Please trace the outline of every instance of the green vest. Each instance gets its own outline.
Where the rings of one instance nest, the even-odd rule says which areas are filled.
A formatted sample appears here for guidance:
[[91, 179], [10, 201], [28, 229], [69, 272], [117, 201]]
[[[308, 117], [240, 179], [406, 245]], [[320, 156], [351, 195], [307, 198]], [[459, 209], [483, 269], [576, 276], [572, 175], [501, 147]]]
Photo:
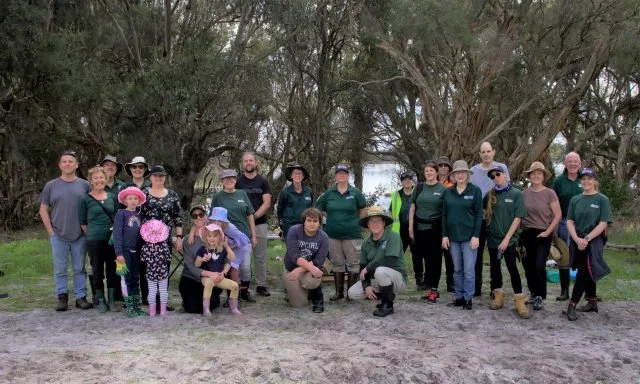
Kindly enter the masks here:
[[[400, 192], [404, 193], [402, 188], [400, 191], [394, 191], [391, 195], [391, 216], [393, 220], [393, 224], [391, 226], [391, 230], [397, 233], [400, 233], [400, 214], [402, 207], [402, 198]], [[412, 190], [413, 192], [413, 187]]]

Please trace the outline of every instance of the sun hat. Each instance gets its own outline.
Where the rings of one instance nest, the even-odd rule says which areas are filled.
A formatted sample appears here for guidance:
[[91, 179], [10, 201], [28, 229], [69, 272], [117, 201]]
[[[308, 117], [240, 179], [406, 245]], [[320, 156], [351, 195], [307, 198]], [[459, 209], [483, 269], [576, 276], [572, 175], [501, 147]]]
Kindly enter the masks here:
[[220, 174], [220, 180], [222, 180], [226, 178], [231, 177], [237, 178], [238, 174], [236, 173], [238, 172], [233, 169], [224, 169]]
[[401, 181], [407, 178], [413, 179], [414, 175], [414, 173], [410, 171], [405, 171], [400, 175], [400, 179]]
[[123, 164], [119, 162], [118, 162], [116, 157], [111, 155], [105, 155], [105, 157], [100, 161], [99, 165], [102, 167], [105, 162], [109, 161], [115, 163], [117, 167], [116, 174], [115, 173], [116, 176], [121, 172], [123, 168]]
[[504, 174], [506, 173], [505, 168], [500, 165], [494, 165], [488, 170], [487, 175], [489, 178], [493, 172], [500, 172]]
[[209, 217], [209, 220], [214, 220], [223, 222], [227, 223], [231, 222], [228, 219], [228, 211], [226, 208], [220, 207], [214, 207], [211, 211], [211, 213]]
[[348, 165], [344, 164], [341, 163], [341, 164], [336, 165], [334, 174], [336, 174], [339, 172], [343, 172], [350, 173], [350, 171]]
[[167, 240], [169, 236], [170, 232], [170, 228], [164, 223], [160, 220], [155, 219], [151, 219], [143, 224], [140, 228], [140, 234], [142, 238], [145, 242], [154, 244], [163, 242]]
[[450, 172], [452, 170], [452, 166], [448, 157], [446, 156], [442, 156], [438, 158], [437, 163], [438, 166], [443, 164], [447, 166], [448, 166]]
[[551, 257], [557, 262], [559, 266], [564, 267], [569, 266], [570, 260], [570, 253], [569, 248], [565, 241], [559, 237], [555, 237], [553, 240], [552, 246], [551, 248], [557, 250], [560, 256], [558, 259], [553, 254], [551, 250], [550, 253]]
[[138, 207], [146, 202], [146, 196], [139, 188], [131, 186], [124, 189], [119, 192], [117, 196], [118, 200], [121, 204], [126, 205], [126, 196], [131, 195], [133, 195], [138, 196], [139, 200]]
[[374, 206], [369, 207], [367, 211], [367, 215], [360, 220], [360, 225], [366, 228], [369, 220], [369, 218], [377, 216], [382, 217], [385, 223], [385, 227], [390, 225], [393, 223], [393, 219], [387, 215], [383, 208], [374, 205]]
[[155, 165], [157, 166], [153, 166], [149, 171], [149, 174], [152, 175], [162, 175], [166, 176], [167, 175], [167, 171], [166, 170], [163, 166], [159, 165]]
[[147, 177], [149, 174], [149, 167], [144, 157], [140, 156], [135, 156], [131, 161], [131, 162], [125, 164], [124, 169], [127, 174], [132, 177], [131, 170], [130, 171], [131, 166], [138, 164], [143, 164], [146, 168], [143, 177]]
[[463, 171], [469, 173], [469, 174], [473, 174], [473, 173], [469, 168], [468, 163], [464, 160], [458, 160], [453, 163], [453, 168], [450, 173], [463, 172]]
[[189, 211], [189, 215], [191, 215], [192, 214], [194, 210], [199, 209], [206, 213], [207, 211], [203, 204], [196, 204], [192, 206], [191, 207]]
[[293, 171], [297, 169], [302, 171], [303, 175], [303, 181], [308, 179], [310, 176], [309, 172], [301, 165], [297, 163], [292, 163], [294, 164], [289, 164], [285, 169], [285, 177], [288, 181], [292, 181], [292, 177], [291, 176]]
[[594, 169], [588, 168], [583, 168], [579, 173], [579, 178], [581, 178], [585, 176], [589, 176], [597, 180], [598, 179], [597, 174]]
[[205, 237], [205, 233], [206, 231], [211, 232], [219, 231], [220, 233], [221, 238], [221, 242], [224, 242], [225, 238], [224, 232], [220, 226], [216, 224], [212, 223], [211, 223], [201, 228], [200, 227], [200, 232], [199, 234], [201, 239], [204, 241]]
[[530, 173], [534, 171], [542, 171], [546, 178], [544, 179], [552, 177], [551, 173], [547, 170], [543, 163], [536, 161], [530, 165], [529, 169], [524, 171], [524, 175], [525, 173], [528, 178], [530, 174]]

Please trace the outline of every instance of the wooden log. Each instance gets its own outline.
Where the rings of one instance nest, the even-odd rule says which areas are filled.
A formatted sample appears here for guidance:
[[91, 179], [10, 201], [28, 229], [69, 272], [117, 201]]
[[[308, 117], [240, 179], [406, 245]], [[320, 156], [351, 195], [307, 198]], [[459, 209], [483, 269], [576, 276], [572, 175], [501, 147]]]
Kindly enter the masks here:
[[640, 252], [640, 244], [630, 245], [624, 245], [608, 243], [605, 245], [605, 249], [622, 250], [632, 250], [636, 252]]

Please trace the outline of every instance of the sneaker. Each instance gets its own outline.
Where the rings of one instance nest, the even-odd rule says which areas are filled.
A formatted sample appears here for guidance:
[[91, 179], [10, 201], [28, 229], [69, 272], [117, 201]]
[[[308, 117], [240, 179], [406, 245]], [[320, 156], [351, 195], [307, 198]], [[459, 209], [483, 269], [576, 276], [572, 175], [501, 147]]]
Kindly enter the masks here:
[[269, 297], [271, 295], [266, 286], [258, 286], [256, 289], [256, 293], [261, 296], [265, 297]]
[[435, 304], [440, 296], [438, 291], [435, 291], [431, 290], [427, 298], [429, 304]]
[[537, 296], [532, 300], [533, 302], [533, 309], [536, 310], [541, 310], [544, 308], [543, 301], [542, 297], [538, 296]]
[[78, 299], [76, 299], [75, 304], [76, 307], [85, 310], [92, 308], [93, 308], [93, 305], [89, 302], [86, 300], [86, 296]]

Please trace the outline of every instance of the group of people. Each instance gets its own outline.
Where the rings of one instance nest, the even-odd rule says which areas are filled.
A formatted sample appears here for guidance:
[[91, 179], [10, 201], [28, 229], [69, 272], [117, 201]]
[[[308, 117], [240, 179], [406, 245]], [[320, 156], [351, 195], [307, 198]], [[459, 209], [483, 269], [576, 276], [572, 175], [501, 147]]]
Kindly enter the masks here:
[[[282, 190], [277, 200], [277, 218], [286, 248], [282, 279], [288, 302], [295, 307], [311, 304], [313, 313], [324, 312], [323, 269], [332, 273], [335, 291], [329, 301], [367, 299], [380, 301], [373, 315], [383, 317], [392, 314], [395, 294], [409, 286], [404, 254], [410, 248], [416, 285], [426, 291], [424, 298], [434, 305], [438, 300], [443, 257], [445, 261], [447, 291], [455, 293], [450, 306], [473, 309], [472, 297], [481, 295], [484, 246], [488, 247], [490, 262], [491, 310], [505, 307], [501, 265], [504, 258], [511, 279], [516, 309], [521, 318], [529, 318], [528, 304], [541, 311], [547, 296], [545, 264], [553, 241], [562, 241], [569, 246], [571, 258], [560, 262], [561, 300], [569, 299], [569, 268], [579, 269], [567, 311], [568, 320], [576, 320], [576, 311], [597, 311], [596, 281], [609, 272], [602, 256], [607, 227], [613, 218], [607, 197], [599, 193], [596, 172], [583, 167], [576, 152], [566, 155], [564, 173], [556, 179], [551, 189], [545, 186], [552, 174], [540, 162], [534, 162], [525, 173], [531, 186], [522, 192], [511, 184], [507, 165], [493, 161], [496, 152], [488, 142], [480, 146], [481, 162], [470, 169], [464, 159], [451, 163], [447, 157], [426, 161], [423, 167], [424, 181], [414, 186], [414, 173], [406, 172], [401, 175], [402, 188], [392, 194], [389, 214], [377, 206], [368, 207], [363, 193], [349, 183], [350, 169], [345, 163], [335, 166], [335, 183], [314, 201], [312, 190], [304, 183], [312, 176], [301, 164], [289, 164], [283, 172], [290, 184]], [[259, 162], [251, 151], [242, 156], [242, 175], [229, 168], [220, 173], [223, 189], [212, 196], [210, 208], [195, 204], [189, 211], [193, 226], [184, 240], [182, 214], [177, 193], [165, 187], [167, 172], [162, 166], [150, 167], [140, 155], [124, 165], [110, 155], [89, 171], [88, 182], [77, 177], [78, 160], [76, 153], [67, 150], [59, 158], [60, 177], [46, 184], [40, 197], [40, 214], [52, 246], [58, 311], [66, 311], [68, 304], [67, 262], [71, 255], [75, 305], [86, 310], [96, 304], [101, 312], [121, 310], [123, 301], [131, 318], [144, 314], [139, 303], [149, 304], [148, 314], [166, 316], [168, 309], [168, 281], [173, 247], [184, 254], [184, 266], [179, 286], [184, 311], [210, 316], [212, 310], [221, 304], [220, 294], [228, 292], [224, 304], [234, 316], [241, 314], [239, 301], [256, 302], [249, 289], [253, 256], [257, 296], [271, 296], [266, 283], [268, 227], [266, 217], [273, 201], [269, 182], [259, 174]], [[84, 266], [85, 248], [90, 253], [94, 304], [88, 301]], [[516, 264], [521, 258], [531, 296], [527, 303]], [[116, 178], [123, 169], [132, 178], [127, 184]], [[576, 309], [576, 304], [585, 293], [589, 303]], [[362, 227], [371, 232], [363, 241]]]

